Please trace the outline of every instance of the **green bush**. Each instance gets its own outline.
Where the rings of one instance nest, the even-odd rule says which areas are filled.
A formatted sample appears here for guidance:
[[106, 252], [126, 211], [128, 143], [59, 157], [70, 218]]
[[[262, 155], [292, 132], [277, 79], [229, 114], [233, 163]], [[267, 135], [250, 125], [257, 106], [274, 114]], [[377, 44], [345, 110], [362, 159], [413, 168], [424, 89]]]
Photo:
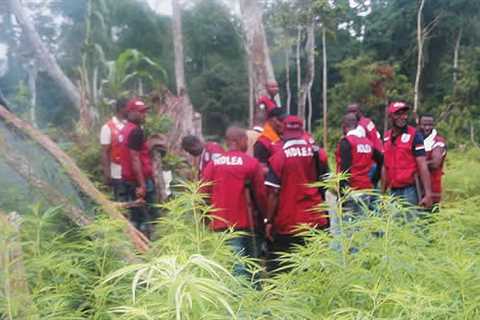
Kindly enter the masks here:
[[[480, 199], [475, 192], [478, 181], [474, 174], [478, 164], [479, 150], [471, 150], [462, 154], [450, 153], [447, 170], [447, 201], [440, 212], [428, 220], [403, 221], [400, 217], [409, 209], [389, 197], [381, 197], [380, 209], [354, 224], [339, 224], [343, 233], [334, 238], [330, 234], [314, 230], [306, 231], [307, 244], [284, 257], [284, 261], [290, 264], [291, 270], [272, 278], [263, 279], [262, 290], [254, 290], [247, 279], [237, 279], [231, 276], [234, 263], [240, 260], [248, 264], [254, 272], [261, 272], [261, 267], [253, 261], [246, 261], [232, 254], [225, 242], [235, 233], [211, 233], [205, 223], [211, 210], [204, 202], [197, 183], [182, 185], [183, 193], [161, 207], [166, 214], [157, 221], [156, 238], [147, 254], [134, 256], [134, 261], [121, 255], [125, 249], [134, 251], [122, 232], [122, 225], [100, 216], [93, 225], [83, 228], [64, 226], [61, 207], [43, 211], [35, 207], [26, 217], [21, 227], [23, 257], [34, 308], [28, 312], [37, 314], [39, 319], [478, 319], [480, 315], [480, 261], [479, 246], [480, 214], [478, 210]], [[7, 283], [12, 274], [11, 268], [1, 268], [0, 276], [0, 318], [16, 319], [9, 306], [15, 305], [15, 297]], [[8, 252], [6, 227], [0, 225], [0, 251]], [[338, 186], [338, 181], [333, 179], [330, 186]], [[353, 246], [359, 251], [350, 253]], [[337, 214], [342, 214], [338, 205]]]

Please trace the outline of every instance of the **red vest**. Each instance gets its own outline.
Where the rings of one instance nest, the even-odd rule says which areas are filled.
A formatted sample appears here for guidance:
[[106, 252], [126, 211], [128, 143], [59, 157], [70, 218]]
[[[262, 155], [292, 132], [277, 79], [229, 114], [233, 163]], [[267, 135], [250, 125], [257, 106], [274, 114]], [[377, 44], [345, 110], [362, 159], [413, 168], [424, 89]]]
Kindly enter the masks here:
[[238, 230], [246, 230], [251, 229], [254, 225], [254, 218], [249, 211], [246, 193], [250, 191], [246, 187], [246, 182], [249, 181], [256, 192], [255, 196], [261, 209], [266, 208], [266, 196], [264, 184], [263, 174], [258, 160], [239, 151], [227, 151], [212, 160], [205, 169], [203, 179], [214, 184], [206, 188], [210, 191], [212, 206], [216, 209], [212, 213], [213, 218], [209, 226], [214, 230], [218, 231], [232, 227]]
[[111, 143], [110, 156], [111, 162], [113, 162], [117, 164], [121, 164], [122, 141], [124, 140], [124, 136], [121, 132], [122, 130], [118, 128], [113, 119], [111, 119], [107, 122], [107, 126], [109, 127], [111, 134]]
[[[128, 141], [129, 137], [133, 130], [138, 126], [130, 122], [128, 122], [122, 130], [121, 133], [123, 135], [124, 139], [121, 145], [121, 149], [120, 156], [122, 171], [122, 179], [128, 181], [135, 182], [136, 178], [133, 169], [132, 160], [130, 156], [128, 145]], [[140, 162], [141, 160], [143, 174], [145, 179], [153, 177], [153, 172], [151, 158], [147, 145], [145, 140], [140, 151]]]
[[[369, 177], [369, 173], [374, 163], [373, 156], [373, 144], [367, 137], [359, 137], [355, 135], [348, 135], [344, 137], [349, 143], [351, 147], [351, 156], [352, 164], [350, 171], [349, 186], [353, 189], [357, 190], [372, 189], [373, 185]], [[341, 166], [340, 143], [338, 143], [336, 153], [337, 173], [341, 172]]]
[[[444, 162], [443, 159], [441, 164], [438, 168], [434, 169], [430, 169], [431, 183], [431, 188], [433, 195], [432, 197], [434, 202], [437, 203], [441, 201], [442, 185], [443, 167]], [[436, 135], [434, 139], [434, 143], [431, 150], [426, 152], [427, 157], [427, 161], [432, 160], [432, 154], [433, 150], [437, 147], [441, 147], [446, 148], [446, 140], [442, 136]]]
[[327, 212], [317, 212], [320, 210], [314, 208], [320, 205], [323, 201], [322, 197], [317, 188], [308, 185], [318, 180], [314, 161], [313, 146], [303, 139], [297, 140], [289, 140], [283, 143], [283, 149], [275, 153], [270, 160], [271, 169], [281, 181], [279, 203], [273, 223], [276, 232], [283, 235], [290, 235], [296, 233], [299, 225], [304, 224], [312, 226], [324, 226], [328, 224]]
[[387, 181], [387, 186], [391, 188], [400, 188], [415, 185], [415, 174], [417, 170], [416, 158], [413, 152], [413, 143], [416, 132], [415, 128], [408, 126], [407, 128], [407, 132], [401, 134], [396, 138], [394, 143], [391, 142], [392, 130], [389, 130], [386, 134], [384, 140], [384, 164], [386, 169]]

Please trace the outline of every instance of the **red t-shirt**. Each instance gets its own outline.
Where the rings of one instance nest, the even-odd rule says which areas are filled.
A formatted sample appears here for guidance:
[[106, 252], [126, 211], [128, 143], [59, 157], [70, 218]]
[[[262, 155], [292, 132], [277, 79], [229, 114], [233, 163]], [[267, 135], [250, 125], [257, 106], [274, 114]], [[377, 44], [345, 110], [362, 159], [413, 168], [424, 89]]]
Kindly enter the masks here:
[[258, 210], [264, 213], [266, 208], [266, 193], [264, 183], [264, 175], [260, 163], [254, 158], [240, 151], [228, 151], [223, 154], [213, 159], [207, 166], [204, 171], [203, 180], [214, 184], [206, 187], [204, 191], [210, 195], [212, 205], [217, 211], [212, 212], [212, 216], [217, 217], [213, 219], [210, 225], [213, 230], [221, 230], [231, 227], [241, 230], [246, 230], [254, 227], [255, 218], [251, 216], [247, 199], [247, 184], [251, 185]]
[[200, 177], [202, 176], [203, 172], [203, 171], [211, 161], [217, 157], [218, 157], [224, 153], [225, 151], [218, 143], [214, 142], [208, 142], [204, 144], [204, 148], [201, 155], [200, 154], [199, 169]]
[[275, 230], [278, 234], [287, 235], [294, 234], [298, 226], [302, 224], [307, 224], [311, 226], [324, 226], [328, 224], [328, 219], [325, 212], [312, 211], [313, 208], [324, 202], [317, 187], [307, 186], [317, 180], [316, 165], [315, 165], [313, 145], [303, 139], [285, 141], [281, 150], [277, 151], [269, 160], [270, 166], [270, 171], [267, 176], [265, 184], [270, 187], [280, 189], [278, 209], [272, 223]]
[[427, 161], [432, 160], [432, 155], [435, 148], [444, 148], [443, 159], [439, 167], [434, 169], [430, 169], [431, 183], [431, 190], [433, 194], [432, 198], [433, 198], [434, 203], [438, 203], [441, 201], [442, 187], [442, 181], [444, 161], [446, 154], [446, 139], [443, 137], [437, 134], [436, 129], [435, 132], [426, 138], [425, 139], [425, 146]]

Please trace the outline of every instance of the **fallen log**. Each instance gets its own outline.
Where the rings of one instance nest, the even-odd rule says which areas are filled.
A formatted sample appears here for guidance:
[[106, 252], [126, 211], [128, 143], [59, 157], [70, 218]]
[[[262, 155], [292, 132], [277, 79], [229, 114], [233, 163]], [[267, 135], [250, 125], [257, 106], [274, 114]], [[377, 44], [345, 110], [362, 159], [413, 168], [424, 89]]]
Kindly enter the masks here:
[[[86, 226], [93, 223], [93, 219], [86, 214], [83, 210], [71, 203], [69, 199], [60, 192], [54, 188], [48, 183], [37, 177], [30, 167], [27, 159], [26, 159], [4, 144], [0, 142], [0, 158], [3, 158], [9, 166], [11, 168], [28, 182], [30, 186], [36, 189], [47, 200], [51, 203], [61, 206], [64, 212], [70, 220], [80, 226]], [[128, 262], [136, 262], [135, 255], [129, 250], [116, 244], [112, 244], [116, 251]], [[115, 203], [119, 210], [125, 208], [125, 209], [144, 205], [141, 201], [134, 201], [136, 202], [122, 203]], [[135, 236], [132, 240], [137, 247], [142, 245], [140, 237]], [[101, 237], [103, 235], [99, 234], [97, 235]]]
[[81, 191], [99, 205], [104, 212], [113, 219], [120, 219], [126, 223], [126, 232], [137, 249], [141, 252], [147, 251], [149, 246], [149, 240], [128, 221], [118, 209], [118, 205], [111, 201], [101, 192], [96, 188], [93, 184], [77, 166], [74, 161], [47, 136], [24, 121], [20, 119], [0, 105], [0, 117], [6, 124], [15, 128], [34, 141], [53, 156], [62, 167], [64, 171]]

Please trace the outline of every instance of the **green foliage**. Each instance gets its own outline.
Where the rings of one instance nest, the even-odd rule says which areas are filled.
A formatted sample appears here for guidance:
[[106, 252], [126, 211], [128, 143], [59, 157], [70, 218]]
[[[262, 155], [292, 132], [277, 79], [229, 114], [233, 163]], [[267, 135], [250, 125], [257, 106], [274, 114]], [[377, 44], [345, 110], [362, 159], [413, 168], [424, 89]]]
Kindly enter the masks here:
[[[61, 218], [61, 207], [44, 211], [37, 207], [31, 210], [21, 225], [22, 247], [34, 309], [41, 319], [306, 319], [474, 319], [480, 315], [480, 278], [478, 246], [479, 219], [477, 190], [479, 180], [470, 174], [478, 167], [479, 150], [461, 154], [450, 153], [447, 171], [447, 202], [431, 220], [406, 221], [402, 218], [410, 209], [388, 197], [381, 197], [379, 209], [353, 224], [339, 221], [335, 236], [316, 230], [305, 231], [306, 244], [283, 258], [290, 266], [290, 271], [263, 281], [261, 291], [250, 288], [246, 279], [232, 277], [230, 273], [235, 262], [242, 261], [249, 264], [257, 273], [260, 269], [253, 261], [245, 261], [233, 255], [225, 242], [236, 234], [228, 232], [212, 233], [206, 225], [212, 210], [204, 204], [199, 183], [183, 184], [184, 193], [161, 206], [165, 213], [156, 223], [157, 239], [147, 254], [136, 257], [137, 261], [127, 261], [119, 252], [119, 247], [131, 248], [122, 231], [122, 225], [100, 216], [94, 224], [85, 228], [78, 228], [66, 225]], [[343, 216], [342, 203], [356, 192], [348, 191], [335, 207], [338, 216]], [[10, 233], [0, 225], [0, 246], [3, 250]], [[342, 176], [337, 176], [328, 182], [329, 187], [337, 190]], [[5, 314], [10, 299], [0, 299], [0, 313]], [[1, 282], [12, 276], [1, 268], [0, 275]], [[0, 293], [5, 298], [5, 287], [1, 286]], [[359, 251], [350, 253], [353, 246]]]
[[124, 96], [128, 94], [129, 90], [133, 90], [138, 89], [139, 81], [144, 80], [145, 84], [149, 84], [154, 86], [158, 85], [160, 81], [166, 81], [166, 72], [160, 65], [149, 58], [136, 49], [127, 49], [119, 55], [117, 59], [114, 61], [107, 62], [108, 71], [108, 75], [104, 83], [105, 96], [112, 98], [116, 98]]
[[146, 121], [144, 125], [144, 132], [146, 137], [153, 136], [151, 135], [158, 134], [164, 134], [168, 132], [172, 126], [172, 120], [166, 116], [162, 115], [159, 115], [152, 112], [147, 116]]

